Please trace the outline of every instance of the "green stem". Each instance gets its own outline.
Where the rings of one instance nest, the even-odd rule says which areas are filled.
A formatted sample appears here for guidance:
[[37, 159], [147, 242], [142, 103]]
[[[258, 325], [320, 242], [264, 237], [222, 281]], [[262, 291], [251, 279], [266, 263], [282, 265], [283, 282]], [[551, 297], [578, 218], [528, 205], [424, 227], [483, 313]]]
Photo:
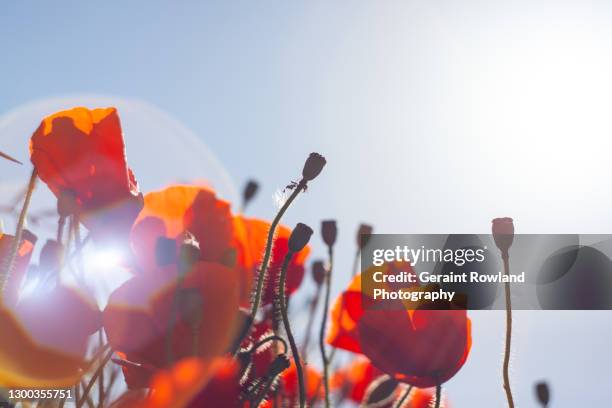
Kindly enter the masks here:
[[[505, 290], [506, 316], [506, 328], [505, 349], [503, 367], [503, 385], [508, 402], [509, 408], [514, 408], [514, 403], [510, 385], [509, 372], [509, 365], [511, 348], [512, 326], [512, 311], [510, 287], [510, 283], [506, 282], [504, 286]], [[506, 250], [502, 255], [504, 266], [504, 274], [508, 277], [510, 273], [509, 268], [509, 255]]]
[[282, 265], [279, 286], [279, 301], [283, 324], [289, 342], [297, 372], [299, 388], [299, 392], [300, 408], [304, 408], [306, 402], [305, 383], [304, 376], [298, 349], [293, 336], [287, 314], [285, 287], [287, 269], [290, 261], [294, 254], [292, 251], [289, 251], [286, 256]]
[[[113, 354], [113, 350], [109, 350], [105, 357], [102, 360], [98, 368], [84, 389], [83, 394], [80, 398], [75, 395], [76, 401], [76, 406], [81, 407], [85, 401], [91, 389], [99, 377], [106, 364], [111, 358]], [[78, 384], [77, 387], [78, 389]]]
[[275, 230], [283, 215], [297, 196], [306, 186], [306, 180], [301, 180], [295, 188], [293, 192], [285, 202], [276, 215], [272, 222], [268, 233], [266, 246], [263, 259], [258, 276], [257, 287], [251, 311], [251, 316], [253, 319], [256, 317], [261, 301], [262, 292], [266, 274], [269, 264], [274, 238]]
[[319, 338], [319, 345], [321, 353], [323, 365], [323, 380], [325, 399], [325, 407], [330, 408], [329, 387], [329, 362], [325, 347], [325, 335], [330, 297], [331, 276], [333, 265], [333, 251], [332, 246], [328, 247], [329, 263], [329, 267], [326, 272], [324, 281], [325, 289], [325, 294], [322, 320]]
[[397, 402], [394, 406], [396, 408], [401, 408], [406, 400], [410, 394], [413, 388], [413, 386], [411, 385], [409, 385], [406, 390], [402, 396]]
[[302, 179], [294, 189], [292, 193], [285, 202], [276, 215], [271, 224], [268, 233], [264, 255], [257, 279], [257, 286], [250, 314], [250, 321], [234, 344], [232, 354], [236, 354], [242, 342], [250, 333], [260, 306], [261, 300], [266, 274], [269, 264], [274, 238], [276, 228], [285, 212], [301, 191], [306, 189], [307, 181]]
[[435, 408], [440, 408], [441, 404], [441, 385], [437, 385], [436, 388], [436, 395]]
[[37, 177], [37, 172], [35, 167], [31, 174], [28, 185], [23, 205], [20, 214], [14, 238], [12, 243], [11, 250], [5, 270], [0, 279], [0, 299], [4, 291], [7, 283], [13, 270], [19, 248], [21, 243], [23, 232], [28, 210], [33, 192], [35, 188]]

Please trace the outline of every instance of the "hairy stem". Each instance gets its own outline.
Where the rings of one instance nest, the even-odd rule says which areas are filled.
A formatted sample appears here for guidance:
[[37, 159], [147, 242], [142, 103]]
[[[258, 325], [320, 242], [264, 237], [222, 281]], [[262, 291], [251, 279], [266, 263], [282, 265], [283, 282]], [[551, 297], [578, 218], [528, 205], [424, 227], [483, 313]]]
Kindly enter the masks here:
[[411, 385], [409, 385], [404, 393], [394, 406], [394, 408], [401, 408], [406, 400], [410, 394], [413, 388], [413, 386]]
[[435, 408], [440, 408], [441, 404], [441, 388], [442, 388], [440, 384], [439, 383], [436, 387], [436, 393]]
[[37, 174], [36, 168], [34, 168], [31, 174], [26, 192], [24, 202], [20, 214], [14, 238], [11, 246], [11, 250], [5, 269], [0, 277], [0, 298], [1, 298], [14, 267], [15, 262], [19, 248], [21, 244], [22, 237], [28, 210], [33, 192], [36, 186]]
[[329, 266], [324, 278], [325, 292], [323, 314], [319, 336], [319, 344], [323, 365], [323, 381], [325, 400], [325, 407], [330, 408], [329, 387], [329, 362], [325, 347], [325, 335], [330, 297], [331, 276], [333, 265], [333, 251], [332, 246], [328, 247], [329, 262]]
[[[512, 309], [510, 287], [510, 283], [506, 282], [504, 286], [505, 290], [506, 316], [506, 329], [505, 348], [503, 366], [503, 385], [508, 402], [509, 408], [514, 408], [514, 403], [510, 385], [509, 372], [509, 367], [511, 347], [512, 327]], [[504, 266], [504, 274], [508, 277], [510, 273], [509, 268], [509, 255], [506, 250], [502, 255]]]
[[251, 316], [253, 319], [256, 317], [261, 301], [262, 292], [266, 274], [269, 264], [274, 238], [275, 230], [283, 215], [297, 196], [306, 186], [306, 181], [302, 179], [276, 215], [272, 222], [268, 233], [264, 257], [260, 268], [255, 295], [251, 311]]
[[304, 408], [306, 402], [305, 383], [302, 365], [300, 359], [299, 351], [295, 342], [290, 326], [287, 313], [285, 287], [287, 269], [290, 261], [294, 254], [293, 252], [289, 251], [285, 258], [282, 266], [279, 284], [279, 296], [278, 303], [279, 301], [283, 325], [288, 338], [298, 377], [299, 391], [300, 408]]

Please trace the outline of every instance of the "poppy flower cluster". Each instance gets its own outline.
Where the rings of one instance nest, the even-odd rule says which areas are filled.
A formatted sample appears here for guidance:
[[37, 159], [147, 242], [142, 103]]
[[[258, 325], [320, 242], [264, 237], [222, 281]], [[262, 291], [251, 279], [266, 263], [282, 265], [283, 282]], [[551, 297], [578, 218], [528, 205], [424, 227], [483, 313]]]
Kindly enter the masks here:
[[[365, 306], [358, 273], [329, 311], [331, 273], [343, 273], [332, 261], [338, 233], [335, 221], [322, 222], [321, 237], [329, 259], [313, 263], [314, 292], [305, 330], [294, 332], [295, 313], [301, 313], [290, 299], [303, 285], [313, 229], [299, 222], [293, 229], [281, 224], [281, 217], [327, 165], [324, 157], [314, 152], [307, 157], [300, 178], [285, 187], [290, 194], [270, 222], [232, 211], [232, 204], [217, 195], [214, 189], [196, 184], [173, 184], [157, 191], [141, 192], [135, 175], [128, 163], [119, 114], [115, 108], [92, 109], [77, 107], [46, 116], [30, 138], [30, 156], [33, 170], [14, 235], [0, 234], [0, 329], [13, 335], [0, 337], [0, 387], [73, 387], [77, 407], [279, 407], [330, 405], [331, 398], [358, 403], [381, 393], [391, 400], [406, 398], [411, 407], [423, 407], [426, 391], [416, 391], [402, 397], [405, 387], [435, 388], [454, 376], [464, 363], [470, 348], [470, 321], [464, 311], [398, 310], [375, 311]], [[110, 242], [124, 249], [119, 267], [130, 274], [105, 294], [87, 284], [86, 246], [102, 247]], [[41, 180], [57, 198], [57, 232], [38, 249], [36, 234], [26, 229], [24, 222], [37, 180]], [[319, 333], [322, 368], [309, 345], [319, 298], [323, 297], [323, 321]], [[336, 348], [356, 354], [353, 363], [330, 372]], [[242, 209], [255, 197], [259, 184], [251, 180], [245, 187]], [[372, 231], [370, 226], [362, 226], [359, 231]], [[385, 377], [387, 388], [378, 386]]]

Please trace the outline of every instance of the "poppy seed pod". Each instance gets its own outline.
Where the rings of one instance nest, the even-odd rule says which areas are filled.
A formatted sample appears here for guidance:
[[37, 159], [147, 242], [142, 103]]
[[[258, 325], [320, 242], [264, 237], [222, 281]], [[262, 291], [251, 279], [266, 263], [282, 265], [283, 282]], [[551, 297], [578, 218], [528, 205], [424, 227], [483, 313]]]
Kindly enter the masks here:
[[372, 234], [373, 230], [373, 226], [366, 224], [360, 224], [357, 234], [357, 244], [359, 248], [363, 249], [367, 243], [367, 241], [369, 238], [368, 236]]
[[298, 223], [290, 235], [288, 243], [288, 247], [290, 252], [298, 252], [302, 250], [308, 243], [312, 234], [313, 234], [313, 230], [308, 226], [302, 223]]
[[335, 243], [337, 236], [337, 226], [335, 220], [322, 221], [321, 228], [323, 240], [328, 247], [332, 247]]
[[311, 181], [319, 175], [323, 168], [326, 164], [326, 159], [321, 155], [314, 152], [310, 154], [305, 163], [302, 173], [303, 178], [307, 181]]
[[248, 204], [251, 200], [256, 194], [259, 188], [259, 184], [254, 180], [249, 180], [246, 185], [243, 191], [243, 201], [244, 205]]
[[496, 246], [500, 249], [502, 253], [507, 253], [513, 242], [514, 236], [514, 230], [513, 219], [508, 217], [503, 218], [497, 218], [492, 221], [492, 232], [493, 236]]
[[324, 263], [321, 261], [315, 261], [312, 265], [312, 276], [317, 285], [321, 285], [323, 283], [325, 276], [326, 271], [325, 268]]
[[549, 404], [550, 398], [550, 392], [548, 384], [545, 382], [540, 382], [536, 384], [535, 388], [536, 396], [539, 402], [545, 407]]

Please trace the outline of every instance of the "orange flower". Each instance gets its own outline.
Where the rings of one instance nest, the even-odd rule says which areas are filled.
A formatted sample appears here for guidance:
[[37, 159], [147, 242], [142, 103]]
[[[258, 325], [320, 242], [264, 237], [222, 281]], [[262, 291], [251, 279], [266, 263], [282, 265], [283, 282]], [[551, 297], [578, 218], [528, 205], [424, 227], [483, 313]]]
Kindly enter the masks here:
[[[292, 360], [290, 367], [281, 374], [280, 379], [282, 386], [282, 392], [288, 402], [286, 406], [294, 407], [298, 403], [299, 399], [299, 388], [297, 370], [294, 362]], [[320, 372], [309, 365], [304, 365], [304, 372], [306, 388], [306, 400], [309, 401], [315, 400], [322, 396], [322, 388], [320, 385], [322, 382], [322, 376]]]
[[332, 388], [340, 391], [346, 397], [357, 403], [361, 403], [364, 397], [366, 391], [371, 382], [383, 374], [383, 372], [374, 367], [368, 359], [362, 356], [360, 356], [355, 359], [346, 367], [335, 372], [331, 380]]
[[39, 176], [59, 199], [67, 194], [75, 198], [76, 210], [84, 225], [97, 235], [116, 233], [116, 229], [130, 225], [140, 208], [140, 201], [137, 183], [131, 170], [127, 167], [124, 142], [119, 117], [115, 108], [86, 109], [82, 106], [68, 110], [58, 112], [45, 118], [30, 139], [30, 148], [31, 160], [35, 167]]
[[[280, 270], [284, 259], [288, 251], [288, 243], [291, 233], [291, 229], [281, 225], [276, 228], [276, 234], [274, 240], [273, 249], [267, 273], [267, 280], [264, 287], [262, 297], [262, 304], [272, 304], [275, 294], [275, 286], [280, 276]], [[264, 253], [268, 234], [270, 227], [270, 222], [252, 218], [237, 217], [245, 226], [248, 245], [251, 258], [260, 261]], [[310, 247], [307, 246], [295, 255], [288, 265], [286, 281], [286, 292], [288, 297], [298, 289], [302, 281], [304, 275], [305, 263], [310, 252]], [[258, 276], [259, 263], [255, 263], [251, 270], [251, 276]]]
[[247, 303], [252, 279], [248, 272], [252, 267], [253, 262], [246, 248], [244, 227], [231, 215], [229, 202], [217, 198], [214, 191], [206, 187], [183, 185], [174, 185], [159, 191], [149, 193], [144, 196], [144, 207], [136, 219], [132, 228], [131, 241], [138, 265], [141, 271], [149, 273], [161, 270], [163, 266], [157, 264], [158, 244], [161, 238], [176, 240], [176, 250], [180, 244], [180, 237], [187, 232], [193, 234], [199, 243], [200, 251], [200, 260], [228, 264], [232, 259], [236, 259], [236, 266], [244, 271], [239, 284], [242, 302]]
[[[435, 389], [427, 389], [413, 388], [409, 396], [407, 408], [429, 408], [435, 405]], [[441, 407], [450, 408], [450, 406], [444, 397], [442, 399]]]
[[150, 383], [151, 393], [145, 393], [134, 391], [129, 391], [112, 404], [113, 408], [161, 408], [208, 407], [228, 407], [238, 408], [238, 398], [239, 394], [238, 381], [238, 367], [236, 362], [227, 358], [216, 359], [209, 362], [195, 358], [188, 358], [178, 362], [166, 370], [158, 371]]
[[0, 387], [8, 388], [40, 387], [44, 388], [55, 387], [66, 387], [74, 385], [79, 379], [82, 374], [80, 369], [87, 369], [88, 364], [82, 357], [71, 354], [66, 354], [58, 350], [50, 349], [34, 340], [32, 336], [27, 332], [12, 312], [7, 309], [0, 302], [0, 326], [2, 333], [9, 334], [0, 336]]
[[[24, 229], [23, 239], [15, 260], [14, 267], [10, 274], [4, 290], [3, 297], [4, 302], [8, 305], [13, 305], [17, 300], [30, 260], [36, 239], [35, 235]], [[0, 264], [4, 265], [10, 254], [15, 236], [0, 233], [0, 258], [3, 262]]]
[[364, 307], [364, 301], [370, 306], [373, 300], [360, 291], [361, 279], [358, 275], [346, 291], [339, 296], [332, 310], [332, 325], [327, 340], [333, 346], [365, 354], [377, 368], [393, 376], [399, 380], [418, 387], [430, 387], [441, 384], [451, 378], [465, 363], [471, 344], [470, 323], [465, 310], [407, 310], [401, 302], [387, 303], [385, 309], [376, 310], [372, 307]]
[[126, 282], [111, 294], [104, 315], [104, 326], [112, 348], [125, 354], [126, 359], [141, 366], [131, 364], [123, 366], [129, 388], [146, 386], [154, 369], [169, 367], [171, 356], [173, 361], [195, 355], [208, 361], [224, 353], [228, 348], [237, 328], [240, 288], [238, 271], [216, 263], [197, 262], [185, 276], [181, 284], [177, 287], [176, 271], [166, 274], [139, 274]]

